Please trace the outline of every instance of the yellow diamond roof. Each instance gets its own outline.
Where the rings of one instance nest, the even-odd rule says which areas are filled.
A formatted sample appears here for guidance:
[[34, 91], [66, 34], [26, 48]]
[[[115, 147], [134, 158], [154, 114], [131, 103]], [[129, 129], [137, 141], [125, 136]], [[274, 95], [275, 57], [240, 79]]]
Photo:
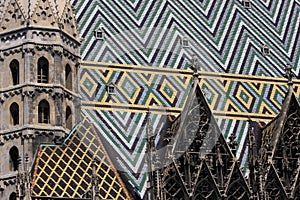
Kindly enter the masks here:
[[116, 171], [113, 167], [101, 142], [92, 124], [91, 124], [85, 116], [83, 121], [73, 129], [69, 137], [62, 146], [45, 145], [41, 146], [38, 155], [33, 175], [32, 192], [32, 197], [42, 197], [51, 198], [55, 197], [60, 198], [83, 198], [91, 191], [92, 163], [94, 158], [97, 164], [96, 171], [99, 178], [99, 189], [100, 199], [116, 199], [120, 200], [125, 199], [129, 199], [126, 189]]

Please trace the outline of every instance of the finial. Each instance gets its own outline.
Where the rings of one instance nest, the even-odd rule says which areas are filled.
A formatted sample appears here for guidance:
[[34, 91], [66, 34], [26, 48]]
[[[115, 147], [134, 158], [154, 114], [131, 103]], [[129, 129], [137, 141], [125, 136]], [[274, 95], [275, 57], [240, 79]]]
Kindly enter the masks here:
[[235, 140], [236, 139], [236, 135], [233, 133], [231, 133], [231, 134], [228, 139], [229, 139], [228, 145], [231, 149], [234, 155], [236, 152], [236, 148], [238, 144]]
[[288, 85], [291, 86], [293, 85], [293, 83], [292, 79], [294, 75], [293, 71], [292, 73], [292, 68], [288, 63], [287, 66], [285, 68], [286, 73], [285, 76], [288, 80]]
[[198, 77], [199, 75], [198, 71], [199, 69], [199, 64], [197, 59], [195, 55], [193, 55], [192, 62], [190, 66], [190, 68], [194, 71], [193, 75], [194, 77]]

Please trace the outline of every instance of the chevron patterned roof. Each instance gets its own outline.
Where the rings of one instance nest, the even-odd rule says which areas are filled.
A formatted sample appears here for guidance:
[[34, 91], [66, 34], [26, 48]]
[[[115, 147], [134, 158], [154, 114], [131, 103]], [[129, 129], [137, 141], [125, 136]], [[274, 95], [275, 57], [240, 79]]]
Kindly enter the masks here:
[[[203, 75], [200, 85], [205, 92], [211, 107], [218, 119], [218, 123], [226, 138], [232, 132], [236, 132], [239, 143], [238, 153], [243, 164], [246, 160], [245, 151], [246, 126], [247, 112], [253, 120], [269, 121], [279, 112], [286, 89], [284, 78], [286, 64], [291, 65], [297, 78], [300, 78], [300, 0], [287, 1], [283, 0], [259, 0], [251, 1], [251, 8], [245, 8], [242, 0], [217, 1], [159, 0], [155, 1], [131, 0], [117, 1], [91, 0], [85, 1], [71, 0], [75, 10], [81, 35], [84, 39], [81, 50], [83, 62], [81, 73], [81, 93], [84, 99], [83, 104], [83, 111], [91, 120], [95, 121], [95, 127], [101, 131], [101, 135], [116, 152], [118, 156], [112, 161], [120, 166], [129, 180], [138, 187], [141, 193], [145, 194], [146, 187], [145, 182], [146, 178], [144, 161], [146, 112], [149, 107], [152, 112], [152, 119], [153, 129], [158, 131], [162, 128], [167, 114], [179, 114], [184, 104], [191, 84], [191, 71], [189, 67], [196, 58]], [[115, 95], [107, 95], [105, 86], [111, 82], [115, 84], [117, 91]], [[97, 40], [94, 35], [101, 26], [105, 36], [103, 40]], [[295, 91], [299, 99], [299, 81], [295, 81]]]

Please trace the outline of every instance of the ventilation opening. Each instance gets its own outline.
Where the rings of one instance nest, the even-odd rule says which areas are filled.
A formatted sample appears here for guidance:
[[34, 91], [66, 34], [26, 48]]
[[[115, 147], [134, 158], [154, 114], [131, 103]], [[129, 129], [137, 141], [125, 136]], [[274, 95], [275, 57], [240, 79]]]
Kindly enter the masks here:
[[48, 79], [49, 67], [49, 63], [47, 59], [43, 57], [38, 60], [38, 72], [37, 77], [38, 83], [48, 83]]
[[38, 122], [41, 123], [46, 123], [46, 124], [50, 123], [50, 109], [49, 104], [46, 100], [42, 100], [39, 104], [38, 109]]

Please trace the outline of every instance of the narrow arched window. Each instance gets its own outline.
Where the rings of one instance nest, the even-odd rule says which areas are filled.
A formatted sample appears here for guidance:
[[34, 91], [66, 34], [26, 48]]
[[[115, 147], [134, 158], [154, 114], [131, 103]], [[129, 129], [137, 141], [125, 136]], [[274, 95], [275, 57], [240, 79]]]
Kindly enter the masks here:
[[17, 194], [14, 192], [12, 192], [9, 197], [9, 200], [16, 200], [17, 198]]
[[10, 168], [12, 171], [16, 171], [18, 170], [18, 166], [19, 152], [18, 148], [15, 146], [14, 146], [10, 149], [9, 153], [10, 159]]
[[13, 86], [14, 85], [18, 85], [19, 83], [19, 62], [15, 59], [13, 60], [12, 60], [10, 64], [10, 68], [12, 79]]
[[43, 100], [39, 103], [38, 108], [38, 122], [41, 123], [50, 123], [50, 108], [49, 103], [45, 100]]
[[66, 125], [67, 129], [70, 129], [71, 131], [72, 127], [72, 112], [70, 107], [68, 106], [66, 110]]
[[37, 77], [38, 83], [48, 83], [49, 67], [49, 63], [47, 59], [43, 57], [38, 60], [38, 70]]
[[70, 90], [72, 90], [72, 72], [71, 68], [69, 64], [67, 64], [65, 68], [65, 78], [66, 88]]
[[16, 103], [12, 103], [10, 107], [10, 116], [11, 124], [14, 125], [18, 125], [19, 123], [19, 105]]

